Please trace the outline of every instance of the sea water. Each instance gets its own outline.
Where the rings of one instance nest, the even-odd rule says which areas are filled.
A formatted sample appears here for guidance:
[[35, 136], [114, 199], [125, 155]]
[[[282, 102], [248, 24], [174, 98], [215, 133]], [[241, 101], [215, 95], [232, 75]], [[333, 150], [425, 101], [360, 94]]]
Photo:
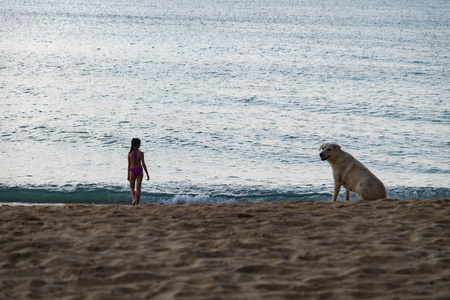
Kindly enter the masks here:
[[129, 1], [117, 0], [43, 1], [2, 0], [0, 11], [0, 202], [33, 203], [131, 203], [127, 178], [127, 155], [132, 137], [140, 137], [151, 179], [143, 183], [143, 203], [196, 203], [306, 199], [330, 201], [333, 183], [330, 165], [319, 158], [319, 146], [325, 142], [335, 142], [362, 162], [385, 183], [389, 197], [402, 199], [450, 197], [450, 72], [450, 0], [357, 1], [335, 0], [199, 0]]

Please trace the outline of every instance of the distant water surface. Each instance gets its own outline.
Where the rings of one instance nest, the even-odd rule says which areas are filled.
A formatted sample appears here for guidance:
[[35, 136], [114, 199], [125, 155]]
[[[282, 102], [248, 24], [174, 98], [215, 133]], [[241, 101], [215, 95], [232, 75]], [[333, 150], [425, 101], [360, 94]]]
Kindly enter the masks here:
[[4, 0], [0, 11], [0, 202], [71, 202], [129, 203], [130, 199], [126, 178], [127, 154], [131, 138], [140, 137], [152, 180], [144, 183], [144, 203], [169, 203], [263, 201], [286, 199], [330, 200], [333, 182], [330, 165], [319, 160], [319, 146], [324, 142], [336, 142], [371, 169], [386, 185], [389, 197], [406, 198], [450, 197], [450, 87], [449, 83], [450, 1], [298, 1], [278, 0], [256, 1], [179, 1], [20, 1]]

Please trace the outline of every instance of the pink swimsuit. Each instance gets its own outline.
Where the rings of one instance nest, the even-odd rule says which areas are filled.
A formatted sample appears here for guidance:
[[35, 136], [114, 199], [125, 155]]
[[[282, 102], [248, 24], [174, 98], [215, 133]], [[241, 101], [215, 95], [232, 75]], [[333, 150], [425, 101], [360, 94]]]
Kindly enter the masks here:
[[[137, 167], [135, 168], [130, 168], [130, 170], [133, 174], [136, 178], [137, 177], [141, 174], [143, 170], [142, 167]], [[134, 156], [133, 154], [134, 158], [136, 164], [137, 162], [137, 150], [135, 147], [134, 152]]]

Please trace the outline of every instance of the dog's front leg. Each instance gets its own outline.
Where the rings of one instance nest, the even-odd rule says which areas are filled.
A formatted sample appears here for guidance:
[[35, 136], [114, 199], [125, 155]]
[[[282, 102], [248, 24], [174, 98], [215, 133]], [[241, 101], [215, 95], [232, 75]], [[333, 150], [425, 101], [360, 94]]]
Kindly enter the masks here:
[[333, 198], [332, 196], [332, 201], [336, 201], [340, 190], [340, 184], [335, 183], [334, 187]]
[[348, 201], [350, 196], [350, 190], [346, 188], [345, 196], [345, 200]]

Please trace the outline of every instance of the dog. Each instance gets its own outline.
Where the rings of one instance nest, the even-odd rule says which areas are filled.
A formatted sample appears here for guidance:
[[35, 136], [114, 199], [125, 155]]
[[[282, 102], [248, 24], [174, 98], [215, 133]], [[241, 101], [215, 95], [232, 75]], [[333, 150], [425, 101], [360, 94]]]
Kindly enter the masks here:
[[322, 161], [327, 160], [332, 167], [334, 180], [334, 188], [332, 200], [336, 202], [341, 185], [346, 189], [345, 196], [345, 200], [349, 200], [350, 192], [351, 191], [357, 194], [361, 200], [374, 200], [384, 198], [386, 198], [386, 190], [384, 184], [360, 162], [347, 152], [343, 151], [339, 145], [331, 143], [325, 143], [320, 146], [319, 150], [324, 150], [319, 154]]

